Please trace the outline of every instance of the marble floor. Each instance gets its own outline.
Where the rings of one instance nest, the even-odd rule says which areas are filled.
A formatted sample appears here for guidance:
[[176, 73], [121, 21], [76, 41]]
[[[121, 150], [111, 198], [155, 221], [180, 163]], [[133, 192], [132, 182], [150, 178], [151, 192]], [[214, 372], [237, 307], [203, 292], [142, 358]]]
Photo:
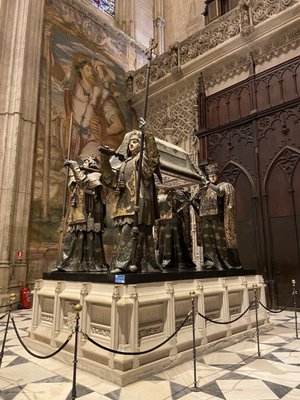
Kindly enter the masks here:
[[[256, 338], [247, 340], [197, 359], [196, 371], [197, 381], [197, 391], [194, 391], [194, 372], [192, 360], [183, 364], [138, 382], [122, 387], [77, 369], [77, 375], [76, 398], [83, 400], [99, 400], [103, 399], [122, 400], [235, 400], [273, 400], [277, 399], [292, 400], [300, 400], [300, 340], [296, 339], [294, 312], [285, 312], [271, 315], [271, 320], [274, 324], [274, 329], [260, 336], [260, 344], [261, 358], [257, 356], [258, 348]], [[22, 347], [10, 323], [0, 372], [0, 399], [9, 400], [72, 400], [72, 368], [52, 358], [44, 360], [33, 357]], [[31, 319], [31, 310], [20, 310], [13, 313], [15, 323], [20, 336], [26, 336]], [[0, 324], [0, 345], [2, 348], [6, 319], [1, 319]]]

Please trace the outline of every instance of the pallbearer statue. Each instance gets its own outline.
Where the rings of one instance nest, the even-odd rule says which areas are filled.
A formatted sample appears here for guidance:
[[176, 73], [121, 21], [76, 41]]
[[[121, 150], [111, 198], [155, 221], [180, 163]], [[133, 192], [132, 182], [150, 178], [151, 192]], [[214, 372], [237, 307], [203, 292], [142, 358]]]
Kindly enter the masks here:
[[196, 266], [193, 261], [191, 255], [192, 240], [191, 235], [190, 200], [190, 193], [181, 189], [170, 189], [161, 192], [158, 196], [160, 212], [160, 218], [156, 223], [157, 251], [159, 262], [165, 270], [173, 269], [175, 268], [182, 271], [195, 268]]
[[207, 183], [200, 187], [198, 192], [192, 202], [198, 213], [198, 237], [203, 248], [203, 269], [214, 269], [219, 270], [237, 268], [241, 268], [237, 246], [236, 217], [236, 211], [235, 194], [233, 186], [229, 183], [225, 182], [218, 183], [218, 168], [217, 164], [213, 163], [206, 166], [205, 170], [208, 178]]
[[85, 159], [81, 166], [76, 161], [66, 160], [64, 165], [68, 167], [69, 175], [68, 185], [70, 192], [70, 202], [67, 219], [67, 232], [64, 239], [63, 251], [62, 258], [56, 268], [61, 271], [72, 272], [107, 272], [108, 268], [105, 258], [102, 237], [104, 225], [105, 204], [104, 206], [105, 197], [103, 193], [103, 187], [100, 182], [100, 172], [98, 166], [98, 159], [91, 155]]
[[[100, 147], [101, 157], [101, 183], [107, 187], [116, 191], [117, 195], [117, 199], [112, 216], [114, 228], [114, 236], [112, 256], [111, 273], [132, 272], [151, 272], [160, 271], [161, 267], [156, 263], [153, 233], [153, 227], [155, 220], [159, 218], [159, 214], [156, 191], [154, 181], [154, 173], [158, 170], [159, 164], [159, 154], [154, 136], [146, 129], [144, 129], [144, 150], [142, 159], [140, 185], [137, 186], [138, 173], [140, 162], [141, 131], [134, 130], [126, 134], [121, 147], [117, 150], [117, 154], [125, 156], [117, 169], [113, 169], [109, 160], [111, 153], [104, 148]], [[139, 194], [138, 211], [136, 206], [137, 187], [140, 187]], [[137, 226], [135, 226], [135, 217], [137, 216]]]

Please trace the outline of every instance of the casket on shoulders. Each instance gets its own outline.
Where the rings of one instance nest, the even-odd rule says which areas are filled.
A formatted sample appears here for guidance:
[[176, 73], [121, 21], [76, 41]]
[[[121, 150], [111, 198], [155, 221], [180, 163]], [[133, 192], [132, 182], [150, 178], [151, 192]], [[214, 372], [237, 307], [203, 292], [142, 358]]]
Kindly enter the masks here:
[[156, 141], [160, 156], [160, 168], [162, 176], [162, 183], [158, 181], [157, 186], [162, 188], [167, 187], [171, 187], [175, 188], [189, 186], [193, 184], [201, 183], [201, 176], [202, 172], [194, 165], [187, 152], [178, 146], [175, 145], [157, 138], [156, 137]]

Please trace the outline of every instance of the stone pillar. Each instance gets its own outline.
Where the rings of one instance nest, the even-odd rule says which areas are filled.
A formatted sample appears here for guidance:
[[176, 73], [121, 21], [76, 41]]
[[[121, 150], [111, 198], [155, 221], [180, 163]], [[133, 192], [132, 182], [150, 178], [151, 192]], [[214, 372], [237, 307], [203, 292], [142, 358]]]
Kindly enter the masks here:
[[153, 22], [154, 32], [154, 39], [158, 46], [156, 51], [158, 56], [159, 55], [165, 52], [165, 21], [163, 17], [164, 13], [163, 0], [154, 0], [153, 3], [154, 8], [153, 12], [154, 18]]
[[[1, 129], [0, 140], [0, 208], [1, 212], [0, 225], [0, 285], [1, 289], [0, 300], [8, 291], [12, 291], [19, 281], [26, 282], [27, 262], [28, 229], [32, 189], [33, 167], [37, 112], [43, 17], [44, 11], [44, 0], [16, 0], [12, 1], [0, 0], [0, 55], [1, 63], [0, 86], [0, 125]], [[18, 263], [16, 263], [16, 252], [20, 250]]]
[[116, 0], [115, 13], [115, 19], [119, 28], [130, 36], [134, 38], [135, 36], [135, 21], [134, 14], [135, 0]]

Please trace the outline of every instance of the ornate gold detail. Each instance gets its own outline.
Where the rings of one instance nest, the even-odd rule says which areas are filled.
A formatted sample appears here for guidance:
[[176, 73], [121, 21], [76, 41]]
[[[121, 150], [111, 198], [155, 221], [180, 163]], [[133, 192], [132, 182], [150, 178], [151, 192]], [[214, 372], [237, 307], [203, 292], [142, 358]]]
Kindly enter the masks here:
[[109, 338], [111, 334], [111, 331], [108, 329], [106, 329], [94, 326], [91, 326], [91, 333], [95, 335], [99, 335], [102, 336], [107, 337]]
[[89, 287], [90, 285], [86, 283], [82, 283], [82, 284], [80, 292], [81, 295], [86, 296], [89, 292]]
[[112, 298], [115, 300], [118, 300], [120, 297], [120, 290], [118, 286], [114, 286], [112, 294]]
[[42, 313], [41, 316], [41, 321], [51, 324], [53, 324], [53, 315], [49, 316], [51, 315], [47, 315]]
[[132, 285], [130, 288], [130, 297], [135, 299], [136, 298], [138, 297], [138, 293], [137, 288], [135, 285]]
[[139, 329], [139, 340], [144, 337], [153, 335], [159, 333], [163, 332], [163, 324], [158, 324], [155, 326], [151, 326], [153, 327]]
[[170, 295], [173, 295], [174, 293], [174, 286], [173, 282], [167, 282], [166, 285], [166, 293]]
[[64, 283], [60, 281], [57, 281], [56, 287], [55, 289], [55, 293], [58, 294], [62, 292], [64, 287]]

